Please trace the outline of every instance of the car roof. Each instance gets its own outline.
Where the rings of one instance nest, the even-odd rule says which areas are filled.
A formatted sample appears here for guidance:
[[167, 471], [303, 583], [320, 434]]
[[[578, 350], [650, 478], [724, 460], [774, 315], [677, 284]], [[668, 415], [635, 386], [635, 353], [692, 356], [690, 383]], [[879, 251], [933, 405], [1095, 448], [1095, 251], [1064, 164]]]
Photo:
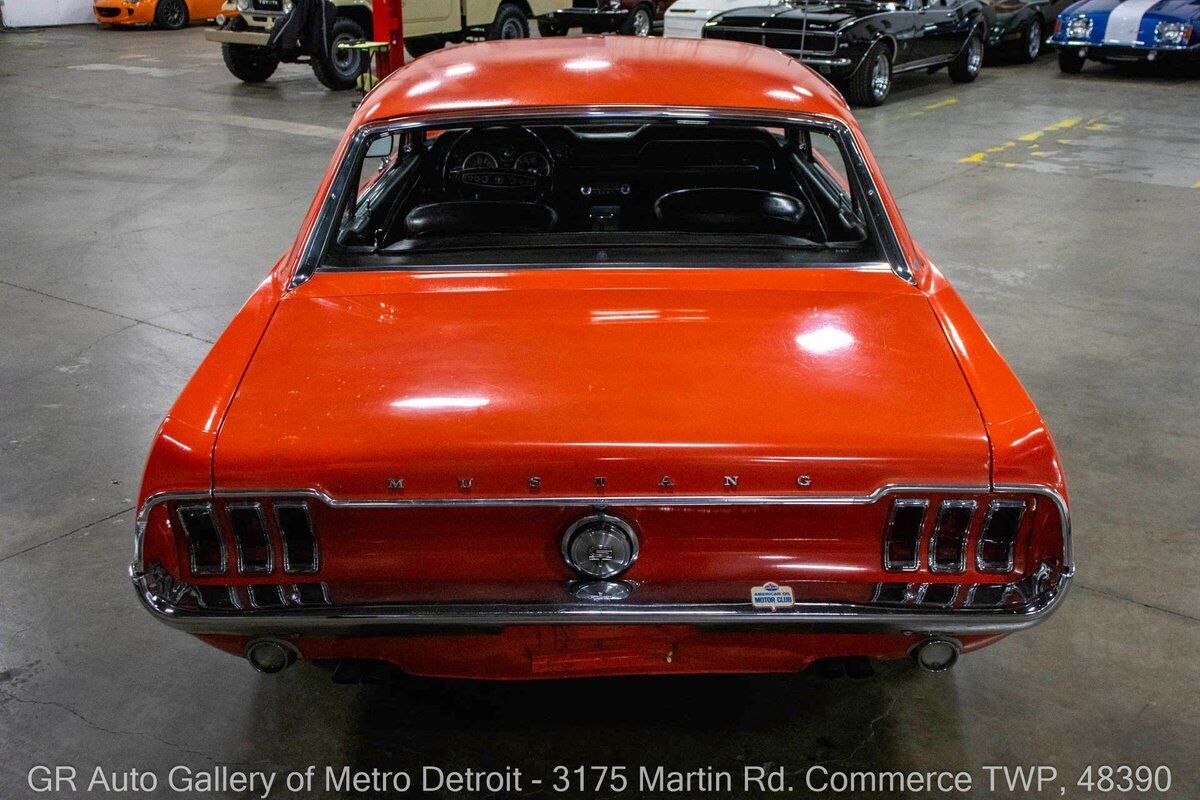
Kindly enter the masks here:
[[658, 106], [759, 109], [820, 114], [849, 120], [849, 112], [839, 93], [813, 71], [773, 49], [730, 41], [608, 36], [587, 36], [487, 42], [449, 47], [419, 58], [387, 77], [361, 102], [354, 125], [403, 116], [476, 109], [611, 106]]

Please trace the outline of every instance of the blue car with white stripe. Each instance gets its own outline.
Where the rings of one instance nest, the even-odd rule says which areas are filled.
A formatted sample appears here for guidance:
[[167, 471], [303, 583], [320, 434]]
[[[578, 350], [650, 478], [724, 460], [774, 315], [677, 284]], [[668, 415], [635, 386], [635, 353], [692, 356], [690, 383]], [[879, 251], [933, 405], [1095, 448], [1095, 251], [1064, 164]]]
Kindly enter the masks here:
[[1051, 42], [1058, 46], [1060, 66], [1063, 72], [1078, 73], [1089, 59], [1105, 63], [1141, 61], [1200, 61], [1200, 0], [1080, 0], [1067, 8], [1058, 16]]

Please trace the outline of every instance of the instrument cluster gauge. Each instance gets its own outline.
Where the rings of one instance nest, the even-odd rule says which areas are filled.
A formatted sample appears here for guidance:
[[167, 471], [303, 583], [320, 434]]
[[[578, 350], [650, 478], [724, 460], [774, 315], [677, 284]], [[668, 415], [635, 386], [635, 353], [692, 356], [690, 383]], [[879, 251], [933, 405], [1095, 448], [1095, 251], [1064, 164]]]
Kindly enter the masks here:
[[493, 155], [485, 151], [476, 151], [467, 156], [462, 163], [462, 170], [498, 169], [498, 161]]
[[551, 170], [551, 166], [547, 158], [543, 155], [539, 153], [531, 151], [523, 154], [517, 160], [514, 166], [515, 170], [543, 177], [549, 177]]

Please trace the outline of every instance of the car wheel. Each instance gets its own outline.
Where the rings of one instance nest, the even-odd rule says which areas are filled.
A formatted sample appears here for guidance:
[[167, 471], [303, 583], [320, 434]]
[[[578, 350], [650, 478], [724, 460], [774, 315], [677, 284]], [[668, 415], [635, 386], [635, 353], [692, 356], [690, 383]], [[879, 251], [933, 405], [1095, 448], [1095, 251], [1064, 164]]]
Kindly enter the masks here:
[[155, 10], [154, 21], [156, 27], [168, 30], [178, 30], [187, 27], [190, 20], [188, 8], [184, 0], [159, 0]]
[[622, 24], [621, 29], [621, 34], [643, 37], [651, 36], [653, 20], [650, 8], [640, 4], [626, 17]]
[[405, 39], [405, 48], [409, 54], [416, 58], [439, 49], [445, 45], [445, 38], [438, 36], [433, 35], [429, 36], [410, 37]]
[[890, 48], [885, 42], [877, 42], [868, 52], [856, 70], [849, 78], [846, 88], [846, 97], [852, 105], [872, 107], [881, 105], [886, 99], [890, 91], [892, 76], [892, 53]]
[[974, 81], [978, 75], [982, 66], [984, 49], [983, 33], [977, 28], [972, 34], [960, 52], [950, 64], [948, 70], [951, 80], [957, 83], [968, 83]]
[[549, 20], [545, 19], [537, 19], [537, 28], [541, 37], [555, 37], [567, 35], [568, 29]]
[[247, 83], [258, 83], [266, 81], [276, 70], [280, 62], [268, 48], [262, 47], [224, 43], [222, 47], [222, 56], [227, 69], [238, 79]]
[[485, 35], [486, 40], [519, 39], [529, 38], [529, 25], [524, 13], [516, 6], [505, 2], [497, 11], [494, 21], [486, 28]]
[[1022, 35], [1018, 43], [1016, 58], [1020, 63], [1033, 63], [1041, 52], [1043, 28], [1040, 17], [1034, 16], [1022, 31]]
[[1060, 70], [1065, 73], [1072, 74], [1077, 74], [1081, 72], [1086, 59], [1077, 48], [1060, 47], [1058, 51], [1058, 58]]
[[339, 49], [338, 44], [364, 40], [366, 36], [362, 28], [357, 22], [345, 17], [338, 17], [333, 23], [328, 52], [319, 54], [312, 58], [312, 68], [315, 76], [321, 84], [332, 90], [342, 90], [355, 88], [358, 76], [364, 72], [368, 64], [362, 50]]

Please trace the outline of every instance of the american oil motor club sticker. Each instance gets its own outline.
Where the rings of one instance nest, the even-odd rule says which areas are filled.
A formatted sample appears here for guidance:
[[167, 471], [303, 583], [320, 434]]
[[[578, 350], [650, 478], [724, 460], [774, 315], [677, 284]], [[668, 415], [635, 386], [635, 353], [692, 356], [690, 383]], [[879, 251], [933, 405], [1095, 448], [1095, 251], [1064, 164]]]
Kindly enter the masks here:
[[751, 594], [753, 608], [773, 610], [780, 608], [790, 608], [794, 606], [794, 595], [791, 587], [779, 585], [773, 582], [768, 582], [762, 585], [752, 587]]

